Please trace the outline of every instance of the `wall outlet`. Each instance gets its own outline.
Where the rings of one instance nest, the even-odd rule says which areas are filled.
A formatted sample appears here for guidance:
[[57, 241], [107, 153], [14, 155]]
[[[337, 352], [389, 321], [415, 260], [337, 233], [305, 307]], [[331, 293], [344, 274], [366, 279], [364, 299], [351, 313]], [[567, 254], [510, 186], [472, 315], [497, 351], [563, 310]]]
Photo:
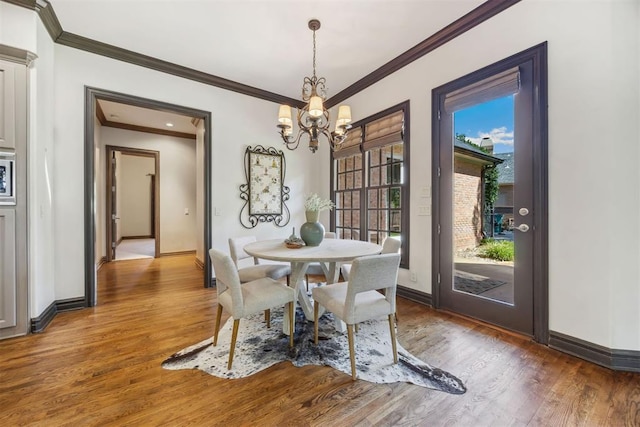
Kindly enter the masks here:
[[417, 274], [415, 272], [411, 272], [410, 279], [413, 282], [417, 282]]

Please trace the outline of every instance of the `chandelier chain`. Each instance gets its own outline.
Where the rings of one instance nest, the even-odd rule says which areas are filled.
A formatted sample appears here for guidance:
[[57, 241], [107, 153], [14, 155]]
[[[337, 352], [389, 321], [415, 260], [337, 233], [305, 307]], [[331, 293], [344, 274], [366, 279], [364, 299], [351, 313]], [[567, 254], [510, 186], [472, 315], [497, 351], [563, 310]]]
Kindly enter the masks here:
[[313, 33], [313, 77], [315, 81], [316, 75], [316, 31], [314, 28]]

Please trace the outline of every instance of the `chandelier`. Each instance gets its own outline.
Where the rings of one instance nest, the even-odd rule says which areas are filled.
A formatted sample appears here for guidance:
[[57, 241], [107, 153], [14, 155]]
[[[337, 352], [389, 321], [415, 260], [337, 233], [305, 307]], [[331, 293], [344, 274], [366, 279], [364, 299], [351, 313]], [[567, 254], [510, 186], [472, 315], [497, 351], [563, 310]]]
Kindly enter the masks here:
[[335, 130], [330, 132], [330, 122], [329, 111], [323, 106], [326, 98], [325, 87], [326, 81], [325, 77], [317, 78], [316, 73], [316, 32], [320, 27], [320, 21], [314, 18], [308, 22], [308, 26], [313, 32], [313, 76], [304, 78], [302, 89], [302, 100], [307, 104], [297, 111], [298, 136], [293, 137], [293, 128], [291, 107], [287, 105], [281, 105], [279, 109], [278, 127], [282, 138], [287, 148], [293, 151], [297, 148], [303, 135], [308, 135], [309, 141], [309, 149], [315, 153], [318, 148], [318, 138], [322, 133], [327, 139], [333, 151], [344, 142], [350, 127], [351, 117], [350, 107], [345, 105], [339, 107]]

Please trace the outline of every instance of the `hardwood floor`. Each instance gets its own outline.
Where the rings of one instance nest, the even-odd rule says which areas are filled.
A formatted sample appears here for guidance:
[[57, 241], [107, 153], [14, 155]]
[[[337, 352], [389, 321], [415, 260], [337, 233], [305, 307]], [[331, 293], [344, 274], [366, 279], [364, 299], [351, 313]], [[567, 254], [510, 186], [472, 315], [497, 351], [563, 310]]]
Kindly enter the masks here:
[[58, 314], [44, 333], [0, 341], [0, 426], [36, 425], [49, 426], [194, 425], [332, 425], [526, 426], [573, 425], [640, 426], [640, 374], [615, 372], [550, 349], [524, 339], [399, 298], [398, 341], [414, 355], [461, 378], [469, 389], [465, 395], [452, 395], [407, 384], [381, 385], [351, 380], [350, 376], [327, 367], [295, 368], [287, 361], [246, 379], [225, 380], [196, 371], [172, 371], [161, 369], [161, 362], [176, 351], [213, 335], [216, 292], [202, 287], [202, 272], [195, 267], [192, 255], [105, 264], [99, 272], [98, 307]]

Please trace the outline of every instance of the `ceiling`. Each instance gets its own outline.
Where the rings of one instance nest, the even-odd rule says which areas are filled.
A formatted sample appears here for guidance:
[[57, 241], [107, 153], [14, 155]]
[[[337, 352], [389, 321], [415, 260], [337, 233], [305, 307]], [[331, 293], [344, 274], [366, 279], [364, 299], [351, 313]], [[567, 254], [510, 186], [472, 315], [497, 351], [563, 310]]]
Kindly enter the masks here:
[[306, 25], [311, 18], [318, 18], [323, 26], [316, 32], [317, 46], [316, 75], [327, 78], [327, 95], [331, 97], [377, 69], [482, 4], [482, 0], [156, 0], [49, 0], [64, 31], [186, 67], [291, 98], [299, 99], [303, 78], [312, 74], [312, 32]]
[[130, 105], [99, 99], [98, 101], [99, 107], [102, 111], [107, 124], [112, 122], [142, 127], [195, 135], [196, 133], [196, 127], [192, 122], [192, 118], [187, 116]]

